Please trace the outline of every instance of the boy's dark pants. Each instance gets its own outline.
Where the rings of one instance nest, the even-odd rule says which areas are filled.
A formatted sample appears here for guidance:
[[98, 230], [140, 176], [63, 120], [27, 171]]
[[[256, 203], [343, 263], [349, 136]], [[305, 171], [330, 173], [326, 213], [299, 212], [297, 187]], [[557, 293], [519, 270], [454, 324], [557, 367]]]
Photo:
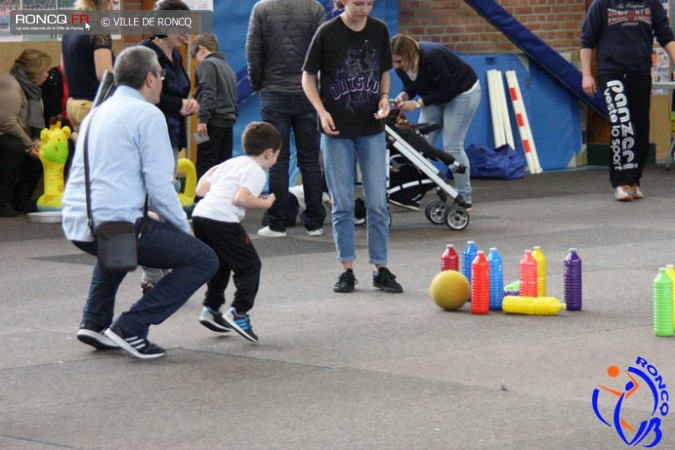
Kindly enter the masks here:
[[221, 222], [201, 217], [193, 217], [193, 228], [195, 236], [214, 250], [218, 258], [220, 266], [217, 272], [207, 283], [207, 290], [203, 304], [217, 312], [225, 302], [224, 294], [229, 282], [230, 275], [232, 271], [236, 290], [232, 304], [238, 314], [244, 314], [252, 308], [259, 288], [261, 268], [261, 261], [250, 238], [240, 223]]
[[198, 179], [202, 177], [210, 168], [231, 158], [233, 150], [233, 127], [223, 127], [210, 124], [207, 124], [209, 137], [209, 141], [198, 145], [197, 148], [196, 169]]

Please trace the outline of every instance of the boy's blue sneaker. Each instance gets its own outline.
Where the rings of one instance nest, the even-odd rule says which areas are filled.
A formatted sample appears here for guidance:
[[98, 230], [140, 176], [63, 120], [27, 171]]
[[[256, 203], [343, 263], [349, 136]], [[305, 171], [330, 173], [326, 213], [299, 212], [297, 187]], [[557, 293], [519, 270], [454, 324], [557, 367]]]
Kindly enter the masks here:
[[246, 314], [239, 315], [234, 308], [230, 308], [223, 316], [223, 318], [227, 324], [239, 334], [246, 339], [253, 342], [258, 342], [258, 336], [254, 333], [251, 325], [249, 316]]
[[219, 311], [215, 311], [211, 308], [207, 306], [204, 306], [200, 314], [199, 318], [199, 322], [204, 326], [215, 332], [230, 332], [232, 329], [228, 324], [223, 318], [223, 314]]

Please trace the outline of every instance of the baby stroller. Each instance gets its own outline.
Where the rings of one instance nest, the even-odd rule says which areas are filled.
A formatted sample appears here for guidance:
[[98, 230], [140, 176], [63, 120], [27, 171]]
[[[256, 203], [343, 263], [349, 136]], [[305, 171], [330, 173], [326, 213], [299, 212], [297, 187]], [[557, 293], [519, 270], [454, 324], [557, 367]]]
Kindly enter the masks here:
[[[419, 202], [426, 193], [433, 189], [439, 198], [427, 203], [424, 216], [432, 223], [438, 225], [445, 223], [451, 230], [461, 230], [467, 227], [470, 219], [465, 207], [466, 203], [437, 167], [432, 164], [429, 159], [440, 162], [454, 172], [461, 173], [466, 172], [466, 167], [458, 163], [452, 155], [437, 149], [427, 142], [424, 135], [436, 130], [439, 126], [432, 124], [409, 124], [403, 113], [393, 108], [385, 124], [385, 131], [387, 146], [389, 153], [389, 174], [388, 197], [390, 203], [410, 209], [417, 209]], [[449, 197], [453, 202], [448, 202]]]

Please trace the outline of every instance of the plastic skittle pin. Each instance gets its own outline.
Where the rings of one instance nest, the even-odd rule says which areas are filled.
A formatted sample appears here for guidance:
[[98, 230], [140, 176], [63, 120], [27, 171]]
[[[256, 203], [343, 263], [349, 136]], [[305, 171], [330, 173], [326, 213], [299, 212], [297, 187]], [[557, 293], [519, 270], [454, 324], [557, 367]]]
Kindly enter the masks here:
[[555, 315], [561, 310], [566, 309], [564, 303], [553, 297], [531, 297], [505, 296], [502, 305], [502, 309], [504, 313], [534, 315]]

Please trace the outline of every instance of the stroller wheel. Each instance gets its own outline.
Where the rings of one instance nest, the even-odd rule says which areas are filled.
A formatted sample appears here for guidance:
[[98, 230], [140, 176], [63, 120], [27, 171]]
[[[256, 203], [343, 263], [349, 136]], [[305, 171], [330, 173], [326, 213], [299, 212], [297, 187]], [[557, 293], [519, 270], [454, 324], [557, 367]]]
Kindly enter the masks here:
[[446, 221], [446, 217], [448, 209], [448, 205], [444, 202], [439, 200], [433, 200], [426, 206], [425, 211], [425, 215], [427, 219], [432, 223], [436, 225], [441, 225]]
[[468, 212], [463, 208], [459, 206], [455, 205], [448, 209], [446, 220], [446, 224], [450, 229], [455, 230], [462, 230], [468, 226], [470, 218]]

